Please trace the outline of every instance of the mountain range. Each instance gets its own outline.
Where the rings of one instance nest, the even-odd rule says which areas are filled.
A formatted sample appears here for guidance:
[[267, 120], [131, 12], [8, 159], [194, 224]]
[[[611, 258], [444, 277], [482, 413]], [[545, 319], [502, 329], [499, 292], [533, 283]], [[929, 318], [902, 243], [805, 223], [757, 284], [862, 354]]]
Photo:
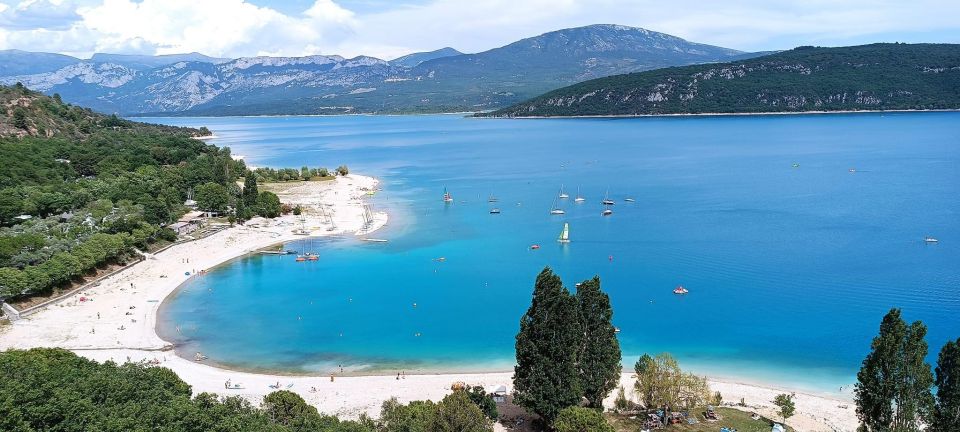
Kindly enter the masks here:
[[507, 108], [483, 115], [507, 117], [584, 116], [725, 113], [959, 109], [960, 105], [960, 44], [918, 44], [886, 43], [836, 48], [802, 47], [761, 57], [724, 63], [678, 67], [598, 78], [555, 90]]
[[498, 109], [576, 82], [618, 74], [675, 66], [727, 61], [755, 55], [731, 49], [690, 42], [677, 37], [640, 28], [612, 25], [595, 25], [550, 32], [479, 53], [464, 54], [450, 48], [404, 56], [390, 61], [364, 56], [348, 58], [337, 56], [214, 58], [195, 53], [169, 56], [141, 56], [98, 54], [86, 61], [56, 54], [0, 51], [0, 85], [21, 82], [26, 86], [99, 111], [118, 114], [217, 115], [379, 113], [477, 111]]

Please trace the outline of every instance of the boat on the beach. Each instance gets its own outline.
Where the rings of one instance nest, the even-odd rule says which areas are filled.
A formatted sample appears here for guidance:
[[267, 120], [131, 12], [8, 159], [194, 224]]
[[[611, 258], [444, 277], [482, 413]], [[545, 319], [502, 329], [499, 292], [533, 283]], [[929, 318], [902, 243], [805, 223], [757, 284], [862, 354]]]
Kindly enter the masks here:
[[924, 239], [924, 242], [927, 243], [938, 243], [939, 241], [939, 240], [935, 238], [930, 236], [926, 236]]
[[563, 185], [561, 185], [560, 190], [558, 196], [559, 199], [565, 199], [569, 198], [569, 196], [563, 189]]
[[500, 214], [501, 212], [502, 211], [498, 208], [493, 208], [488, 212], [491, 214]]
[[447, 190], [445, 186], [443, 196], [443, 200], [446, 204], [447, 203], [453, 202], [453, 197]]
[[687, 294], [690, 291], [681, 285], [678, 285], [673, 291], [674, 294], [681, 295]]
[[565, 222], [562, 230], [557, 240], [558, 242], [563, 243], [568, 243], [570, 242], [569, 235], [569, 223]]

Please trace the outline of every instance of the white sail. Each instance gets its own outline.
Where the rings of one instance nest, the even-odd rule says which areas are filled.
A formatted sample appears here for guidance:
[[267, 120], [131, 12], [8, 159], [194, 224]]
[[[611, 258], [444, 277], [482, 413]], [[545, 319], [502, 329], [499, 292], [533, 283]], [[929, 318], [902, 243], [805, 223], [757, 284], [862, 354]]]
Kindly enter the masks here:
[[563, 243], [569, 242], [569, 223], [564, 223], [564, 226], [562, 231], [558, 239], [559, 242], [565, 242]]

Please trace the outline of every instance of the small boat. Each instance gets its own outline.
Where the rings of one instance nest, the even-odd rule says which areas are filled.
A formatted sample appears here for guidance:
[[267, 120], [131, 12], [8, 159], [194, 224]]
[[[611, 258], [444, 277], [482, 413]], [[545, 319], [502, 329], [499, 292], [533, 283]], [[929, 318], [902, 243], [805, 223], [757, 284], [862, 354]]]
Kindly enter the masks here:
[[369, 242], [385, 243], [389, 241], [387, 239], [371, 238], [362, 238], [361, 240]]
[[454, 201], [453, 197], [452, 196], [447, 190], [448, 189], [444, 188], [443, 200], [445, 203], [449, 203]]
[[491, 214], [500, 214], [501, 212], [502, 211], [498, 208], [493, 208], [488, 212]]
[[540, 245], [538, 244], [534, 244], [530, 246], [531, 251], [532, 250], [535, 250], [540, 249]]
[[498, 202], [498, 198], [491, 194], [488, 198], [488, 202], [491, 203], [493, 203]]
[[618, 327], [614, 327], [614, 332], [617, 334], [621, 332], [621, 329]]
[[615, 203], [613, 200], [609, 199], [609, 191], [607, 191], [603, 200], [602, 199], [602, 204], [605, 205], [614, 205]]
[[580, 193], [580, 188], [578, 185], [577, 195], [575, 199], [573, 200], [577, 203], [581, 203], [585, 201], [585, 198], [582, 197]]
[[569, 223], [565, 222], [562, 230], [557, 240], [558, 242], [563, 243], [568, 243], [570, 242], [569, 237]]
[[847, 170], [849, 171], [847, 172], [852, 173], [856, 173], [857, 170], [855, 168], [851, 168]]
[[557, 206], [557, 199], [555, 199], [551, 209], [550, 212], [551, 215], [561, 215], [565, 214], [565, 211], [561, 209]]
[[631, 203], [635, 202], [635, 199], [633, 198], [625, 198], [624, 201], [627, 202], [631, 202]]
[[924, 238], [924, 242], [927, 243], [938, 243], [939, 241], [938, 239], [928, 236]]
[[304, 262], [306, 261], [306, 257], [301, 255], [298, 255], [295, 260], [297, 262]]
[[562, 199], [566, 199], [570, 197], [569, 196], [568, 194], [564, 192], [563, 187], [561, 184], [560, 190], [558, 196], [558, 198]]
[[602, 212], [602, 216], [608, 216], [613, 214], [612, 210], [608, 209], [604, 209]]
[[799, 168], [800, 166], [800, 164], [798, 163], [793, 163], [792, 166], [794, 168]]
[[681, 285], [678, 285], [673, 291], [674, 294], [681, 295], [687, 294], [689, 291]]

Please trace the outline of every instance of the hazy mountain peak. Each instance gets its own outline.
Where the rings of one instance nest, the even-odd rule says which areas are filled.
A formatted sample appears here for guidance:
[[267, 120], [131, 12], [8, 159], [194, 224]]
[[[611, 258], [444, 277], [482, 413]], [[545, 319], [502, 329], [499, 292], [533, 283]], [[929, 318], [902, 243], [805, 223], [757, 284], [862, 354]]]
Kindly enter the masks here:
[[422, 52], [418, 52], [405, 55], [392, 60], [388, 63], [405, 67], [414, 67], [423, 62], [439, 58], [461, 55], [461, 52], [451, 47], [445, 47], [434, 51]]

